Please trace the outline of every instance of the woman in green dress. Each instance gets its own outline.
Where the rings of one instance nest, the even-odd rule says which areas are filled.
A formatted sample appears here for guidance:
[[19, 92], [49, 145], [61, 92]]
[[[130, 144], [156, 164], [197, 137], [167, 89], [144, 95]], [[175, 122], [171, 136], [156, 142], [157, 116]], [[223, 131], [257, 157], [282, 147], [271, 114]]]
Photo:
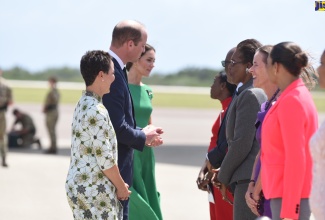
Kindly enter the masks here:
[[[143, 151], [134, 151], [133, 176], [133, 186], [129, 188], [131, 192], [130, 199], [129, 220], [162, 220], [162, 215], [160, 207], [160, 197], [156, 187], [155, 174], [155, 158], [153, 148], [145, 146]], [[142, 128], [150, 124], [151, 124], [151, 117], [152, 107], [151, 100], [153, 96], [152, 90], [149, 86], [142, 83], [142, 77], [148, 77], [153, 69], [155, 60], [155, 49], [146, 43], [145, 50], [137, 62], [126, 64], [126, 68], [128, 71], [128, 78], [129, 88], [132, 96], [134, 107], [136, 121], [138, 126]]]

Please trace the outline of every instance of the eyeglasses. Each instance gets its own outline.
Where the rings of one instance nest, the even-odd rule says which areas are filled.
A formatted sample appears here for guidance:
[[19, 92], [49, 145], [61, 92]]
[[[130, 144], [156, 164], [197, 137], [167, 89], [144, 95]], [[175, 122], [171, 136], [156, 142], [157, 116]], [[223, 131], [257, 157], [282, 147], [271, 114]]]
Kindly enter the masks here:
[[237, 62], [233, 60], [230, 60], [230, 64], [233, 66], [236, 64], [241, 63], [245, 63], [243, 61], [239, 61]]
[[225, 67], [226, 65], [231, 63], [231, 61], [227, 60], [223, 61], [221, 61], [222, 66]]

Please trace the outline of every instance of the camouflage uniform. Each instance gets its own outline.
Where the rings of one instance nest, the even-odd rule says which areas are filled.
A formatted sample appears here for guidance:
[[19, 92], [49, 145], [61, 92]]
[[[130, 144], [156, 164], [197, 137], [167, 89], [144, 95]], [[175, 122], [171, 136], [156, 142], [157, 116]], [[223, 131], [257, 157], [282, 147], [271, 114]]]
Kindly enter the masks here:
[[6, 166], [6, 162], [5, 162], [7, 150], [6, 137], [6, 121], [5, 114], [7, 109], [8, 103], [9, 105], [12, 101], [12, 94], [11, 90], [5, 83], [3, 78], [1, 76], [0, 79], [0, 151], [2, 158], [2, 165], [5, 166]]
[[50, 151], [56, 152], [57, 148], [57, 144], [56, 139], [57, 139], [56, 134], [55, 127], [58, 120], [58, 104], [60, 96], [59, 92], [56, 88], [52, 88], [48, 94], [47, 94], [44, 107], [44, 111], [46, 116], [46, 124], [50, 138], [51, 143], [50, 147]]
[[31, 117], [28, 115], [24, 113], [21, 113], [22, 116], [19, 119], [18, 117], [14, 123], [15, 124], [21, 123], [22, 127], [23, 134], [19, 134], [19, 136], [22, 140], [22, 146], [25, 147], [30, 147], [35, 141], [34, 137], [36, 132], [36, 129], [33, 121]]

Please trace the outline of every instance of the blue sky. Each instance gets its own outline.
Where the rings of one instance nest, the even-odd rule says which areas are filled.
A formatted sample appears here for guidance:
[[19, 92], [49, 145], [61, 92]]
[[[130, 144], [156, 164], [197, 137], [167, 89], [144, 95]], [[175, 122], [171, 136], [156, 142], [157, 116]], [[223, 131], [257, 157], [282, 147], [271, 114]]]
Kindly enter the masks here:
[[248, 38], [255, 38], [264, 44], [274, 44], [284, 41], [294, 41], [314, 56], [316, 65], [318, 65], [320, 56], [325, 47], [325, 12], [314, 12], [314, 1], [306, 0], [295, 1], [291, 0], [284, 1], [280, 0], [268, 1], [264, 0], [230, 1], [204, 0], [156, 0], [152, 1], [144, 0], [131, 1], [121, 0], [116, 1], [100, 0], [89, 1], [85, 0], [31, 0], [27, 1], [17, 0], [1, 1], [0, 15], [0, 67], [6, 69], [19, 66], [31, 71], [40, 71], [47, 68], [69, 66], [67, 67], [79, 68], [79, 62], [82, 55], [88, 50], [96, 49], [109, 50], [112, 29], [120, 20], [129, 19], [135, 19], [145, 24], [149, 35], [148, 42], [157, 49], [155, 72], [166, 73], [174, 72], [186, 67], [198, 67], [221, 68], [220, 62], [230, 48], [235, 46], [241, 41]]

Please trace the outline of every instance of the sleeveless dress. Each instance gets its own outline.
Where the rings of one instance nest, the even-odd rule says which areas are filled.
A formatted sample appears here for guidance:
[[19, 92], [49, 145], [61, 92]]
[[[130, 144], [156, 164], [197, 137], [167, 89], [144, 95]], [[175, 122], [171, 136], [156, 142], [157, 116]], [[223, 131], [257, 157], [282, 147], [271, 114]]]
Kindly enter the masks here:
[[[159, 220], [163, 219], [160, 207], [160, 197], [159, 192], [157, 192], [155, 176], [155, 158], [153, 148], [145, 146], [143, 151], [134, 151], [133, 174], [133, 185], [129, 188], [132, 192], [130, 196], [129, 209], [129, 220]], [[142, 128], [148, 125], [150, 116], [152, 111], [151, 99], [153, 98], [152, 89], [148, 86], [143, 84], [139, 85], [129, 84], [130, 92], [133, 100], [135, 116], [137, 126]]]

